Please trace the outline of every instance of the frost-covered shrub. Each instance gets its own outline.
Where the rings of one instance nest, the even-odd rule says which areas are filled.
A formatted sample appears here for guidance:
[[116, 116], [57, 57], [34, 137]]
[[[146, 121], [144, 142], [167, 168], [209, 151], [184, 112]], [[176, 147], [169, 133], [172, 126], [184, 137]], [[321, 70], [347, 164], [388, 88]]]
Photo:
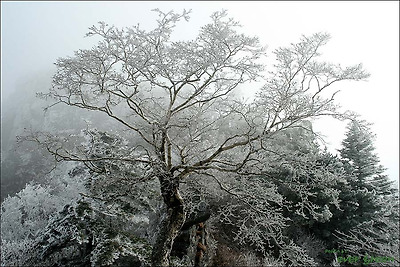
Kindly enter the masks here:
[[62, 205], [51, 193], [51, 188], [33, 184], [27, 184], [25, 188], [13, 197], [7, 197], [2, 204], [1, 208], [2, 210], [1, 222], [2, 220], [1, 234], [3, 240], [15, 241], [24, 239], [28, 236], [35, 236], [39, 230], [40, 230], [45, 226], [50, 215], [56, 212], [58, 207]]
[[66, 206], [63, 211], [53, 218], [41, 234], [35, 240], [34, 246], [29, 250], [30, 254], [25, 263], [29, 265], [51, 266], [61, 263], [65, 266], [124, 266], [124, 262], [137, 263], [137, 266], [141, 266], [148, 265], [151, 252], [151, 247], [145, 239], [140, 238], [133, 234], [122, 230], [118, 225], [111, 223], [107, 216], [102, 216], [93, 208], [89, 202], [80, 201], [76, 207], [70, 206]]
[[57, 169], [44, 178], [48, 181], [47, 185], [36, 184], [32, 182], [26, 185], [24, 189], [19, 192], [14, 196], [9, 196], [1, 203], [1, 238], [2, 256], [1, 261], [2, 265], [19, 265], [24, 262], [31, 252], [29, 250], [34, 242], [52, 218], [67, 205], [74, 205], [81, 197], [80, 193], [85, 193], [85, 186], [87, 174], [84, 172], [72, 174], [67, 174], [69, 169], [75, 170], [77, 166], [73, 164], [63, 164]]
[[1, 234], [2, 240], [18, 241], [30, 237], [35, 237], [37, 233], [47, 225], [50, 216], [62, 210], [65, 205], [74, 203], [81, 197], [79, 193], [84, 193], [86, 190], [84, 185], [85, 181], [83, 174], [72, 176], [59, 169], [55, 172], [50, 174], [47, 178], [51, 183], [48, 185], [44, 185], [32, 183], [27, 184], [24, 189], [19, 192], [14, 196], [8, 196], [1, 205]]
[[316, 262], [320, 265], [324, 265], [324, 262], [321, 261], [326, 258], [327, 254], [325, 253], [324, 252], [327, 247], [325, 243], [314, 235], [305, 233], [304, 231], [297, 231], [298, 235], [296, 241], [295, 239], [295, 243], [303, 249], [304, 249], [307, 254], [308, 255]]
[[90, 261], [92, 266], [99, 266], [120, 264], [126, 262], [124, 261], [129, 261], [129, 264], [135, 264], [138, 266], [149, 265], [149, 260], [150, 256], [151, 248], [148, 243], [144, 240], [133, 235], [126, 233], [119, 233], [115, 235], [111, 234], [100, 236], [98, 243], [93, 251], [92, 250]]
[[27, 252], [34, 244], [34, 240], [29, 238], [25, 238], [25, 239], [15, 241], [7, 240], [2, 240], [1, 247], [1, 266], [23, 266], [26, 260]]

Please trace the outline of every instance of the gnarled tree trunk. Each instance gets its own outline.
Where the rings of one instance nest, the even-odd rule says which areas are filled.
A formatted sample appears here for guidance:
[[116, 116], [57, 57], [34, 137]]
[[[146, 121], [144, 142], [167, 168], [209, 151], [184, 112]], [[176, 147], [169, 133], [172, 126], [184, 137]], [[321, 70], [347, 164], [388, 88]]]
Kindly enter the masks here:
[[179, 193], [179, 181], [171, 175], [160, 175], [159, 179], [161, 186], [161, 191], [165, 204], [167, 208], [166, 215], [163, 219], [161, 224], [159, 233], [155, 244], [153, 248], [152, 257], [152, 266], [169, 266], [169, 259], [173, 243], [186, 219], [183, 200]]

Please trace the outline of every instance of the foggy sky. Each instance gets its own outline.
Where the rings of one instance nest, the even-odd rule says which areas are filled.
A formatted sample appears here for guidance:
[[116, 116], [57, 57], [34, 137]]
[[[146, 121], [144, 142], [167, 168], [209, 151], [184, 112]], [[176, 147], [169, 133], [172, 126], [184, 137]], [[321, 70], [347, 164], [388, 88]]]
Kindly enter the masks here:
[[[22, 80], [33, 79], [54, 70], [53, 64], [58, 57], [72, 56], [75, 50], [92, 47], [94, 39], [83, 37], [90, 26], [102, 21], [120, 27], [140, 24], [143, 28], [150, 29], [155, 26], [156, 13], [149, 10], [159, 7], [162, 11], [192, 9], [190, 22], [180, 22], [176, 30], [175, 38], [193, 39], [201, 26], [208, 22], [212, 12], [227, 8], [229, 15], [240, 21], [247, 34], [260, 36], [261, 43], [267, 45], [269, 54], [273, 49], [298, 41], [302, 34], [308, 35], [320, 31], [332, 34], [332, 39], [322, 51], [325, 58], [334, 63], [339, 63], [343, 66], [362, 63], [371, 76], [367, 82], [355, 82], [341, 83], [334, 89], [342, 89], [335, 99], [345, 108], [361, 114], [362, 118], [374, 124], [372, 130], [377, 136], [375, 143], [377, 152], [391, 179], [397, 181], [399, 176], [399, 6], [398, 2], [367, 1], [363, 2], [258, 2], [243, 1], [227, 2], [212, 2], [208, 1], [196, 2], [186, 1], [172, 2], [168, 1], [160, 2], [141, 1], [122, 2], [14, 2], [1, 1], [1, 78], [2, 108], [11, 92], [18, 89], [18, 85]], [[343, 123], [325, 120], [315, 124], [315, 128], [326, 136], [331, 149], [338, 149], [344, 133]]]

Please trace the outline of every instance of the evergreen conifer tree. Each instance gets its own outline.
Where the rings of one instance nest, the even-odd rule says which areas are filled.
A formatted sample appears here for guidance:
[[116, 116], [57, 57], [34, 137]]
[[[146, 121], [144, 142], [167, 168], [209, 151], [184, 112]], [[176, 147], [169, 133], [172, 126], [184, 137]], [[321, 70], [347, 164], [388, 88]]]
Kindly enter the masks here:
[[375, 253], [379, 251], [387, 256], [399, 256], [392, 247], [396, 247], [399, 231], [398, 226], [398, 198], [396, 194], [397, 190], [393, 186], [393, 182], [389, 180], [388, 176], [384, 173], [385, 169], [380, 163], [373, 144], [375, 136], [370, 129], [370, 125], [364, 121], [351, 121], [347, 127], [347, 131], [346, 136], [342, 143], [343, 147], [339, 151], [343, 161], [345, 170], [347, 173], [347, 181], [348, 185], [341, 190], [340, 198], [342, 211], [338, 214], [334, 214], [335, 219], [344, 222], [335, 230], [339, 233], [340, 244], [350, 252], [361, 255]]
[[349, 174], [353, 174], [352, 179], [349, 179], [349, 184], [356, 193], [359, 206], [358, 211], [365, 214], [367, 211], [374, 212], [374, 210], [380, 209], [380, 198], [394, 194], [396, 190], [393, 187], [393, 182], [389, 180], [388, 176], [384, 174], [385, 168], [381, 165], [378, 157], [375, 152], [375, 148], [373, 143], [375, 136], [370, 129], [370, 124], [364, 121], [351, 121], [347, 127], [346, 137], [342, 143], [343, 148], [339, 150], [341, 156], [345, 163], [346, 169]]

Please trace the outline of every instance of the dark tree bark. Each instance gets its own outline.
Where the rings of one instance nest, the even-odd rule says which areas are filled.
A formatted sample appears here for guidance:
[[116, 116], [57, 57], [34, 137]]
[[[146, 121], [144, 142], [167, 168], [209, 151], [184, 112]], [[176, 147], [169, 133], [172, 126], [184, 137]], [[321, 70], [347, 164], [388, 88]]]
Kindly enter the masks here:
[[161, 186], [161, 191], [166, 208], [167, 208], [165, 216], [162, 221], [156, 242], [153, 248], [152, 257], [152, 266], [169, 266], [169, 262], [170, 254], [172, 249], [173, 243], [185, 221], [186, 217], [184, 206], [184, 202], [179, 192], [179, 181], [171, 175], [166, 174], [158, 176]]

